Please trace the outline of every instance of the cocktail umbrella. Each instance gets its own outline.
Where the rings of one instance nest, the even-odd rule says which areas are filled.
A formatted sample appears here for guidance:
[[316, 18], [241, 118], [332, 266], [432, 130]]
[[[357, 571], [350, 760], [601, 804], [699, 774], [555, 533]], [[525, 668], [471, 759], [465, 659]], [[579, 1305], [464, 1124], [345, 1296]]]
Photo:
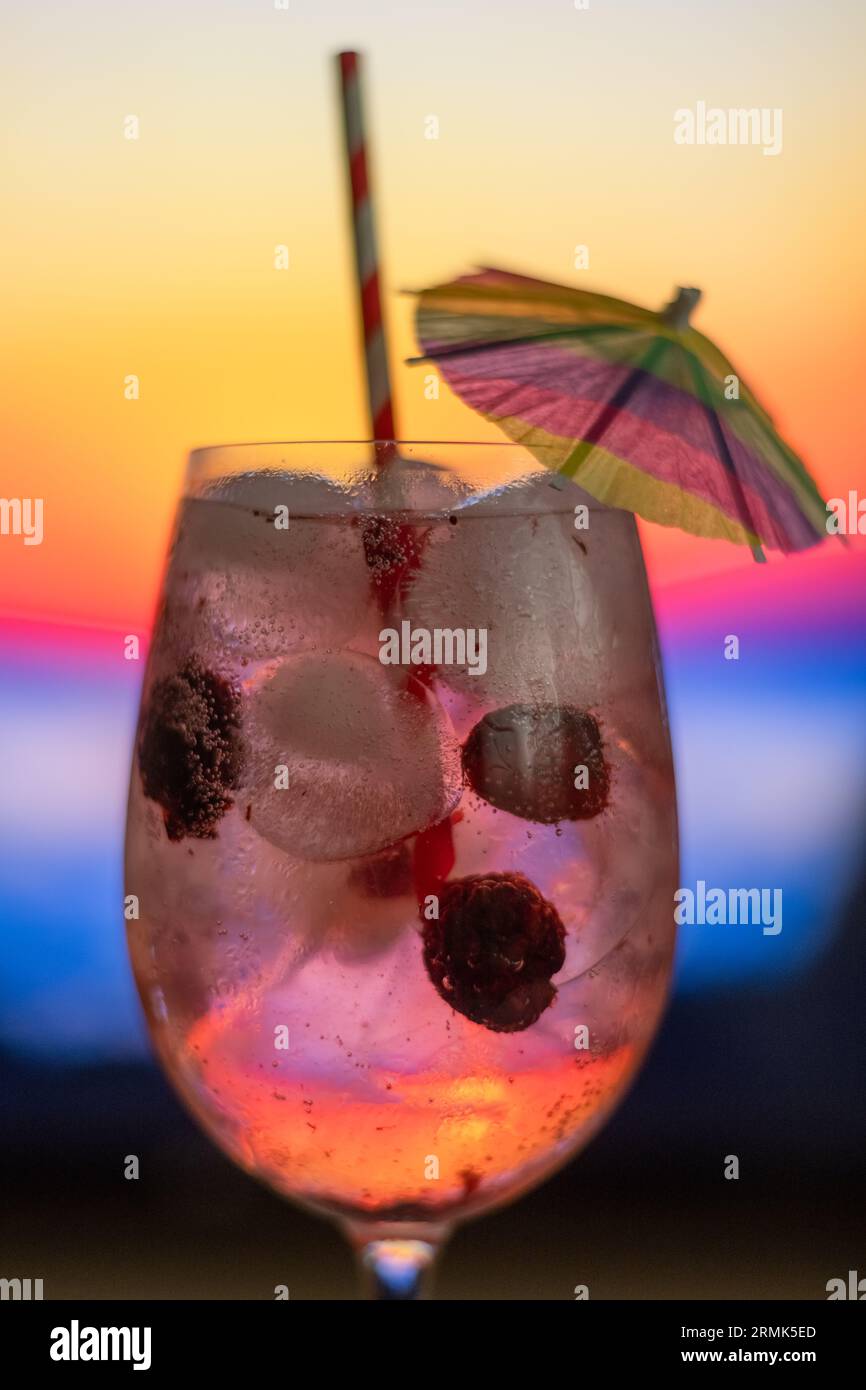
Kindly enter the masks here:
[[826, 536], [826, 507], [805, 466], [775, 431], [771, 419], [719, 348], [688, 323], [701, 291], [681, 288], [671, 303], [657, 312], [611, 297], [489, 268], [420, 292], [416, 319], [417, 335], [426, 359], [433, 359], [456, 394], [542, 460], [602, 502], [697, 535], [747, 544], [763, 560], [761, 544], [786, 552], [807, 548]]

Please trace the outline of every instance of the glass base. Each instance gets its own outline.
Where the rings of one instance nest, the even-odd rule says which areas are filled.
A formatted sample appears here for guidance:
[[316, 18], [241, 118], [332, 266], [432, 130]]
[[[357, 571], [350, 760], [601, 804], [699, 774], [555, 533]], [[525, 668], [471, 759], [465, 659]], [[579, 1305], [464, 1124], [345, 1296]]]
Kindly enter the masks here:
[[415, 1300], [429, 1297], [431, 1278], [438, 1248], [422, 1240], [373, 1240], [361, 1249], [360, 1256], [365, 1298], [379, 1300]]
[[446, 1225], [430, 1224], [404, 1225], [357, 1223], [351, 1221], [343, 1223], [343, 1228], [356, 1253], [361, 1275], [362, 1295], [365, 1299], [410, 1301], [429, 1298], [438, 1254], [451, 1232]]

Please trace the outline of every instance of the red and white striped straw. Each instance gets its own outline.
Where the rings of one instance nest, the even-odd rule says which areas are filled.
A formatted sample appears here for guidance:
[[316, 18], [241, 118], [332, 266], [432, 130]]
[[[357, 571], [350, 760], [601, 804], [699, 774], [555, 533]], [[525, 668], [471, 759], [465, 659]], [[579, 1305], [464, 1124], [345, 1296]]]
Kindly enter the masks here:
[[367, 391], [373, 438], [377, 440], [393, 440], [395, 433], [394, 413], [388, 363], [387, 347], [380, 296], [379, 266], [360, 85], [360, 55], [348, 50], [338, 55], [347, 165], [349, 175], [357, 281], [362, 315]]

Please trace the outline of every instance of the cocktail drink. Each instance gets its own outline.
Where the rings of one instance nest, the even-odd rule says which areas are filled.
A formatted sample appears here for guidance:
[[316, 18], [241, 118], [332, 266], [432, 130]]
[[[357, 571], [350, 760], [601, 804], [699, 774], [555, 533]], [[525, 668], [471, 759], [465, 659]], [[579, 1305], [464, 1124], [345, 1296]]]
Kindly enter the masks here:
[[138, 918], [128, 923], [131, 960], [161, 1063], [196, 1118], [237, 1163], [282, 1193], [340, 1220], [376, 1266], [381, 1286], [395, 1296], [394, 1262], [416, 1266], [453, 1223], [514, 1198], [576, 1153], [602, 1124], [638, 1067], [660, 1018], [670, 973], [677, 861], [674, 783], [649, 596], [632, 515], [599, 507], [513, 446], [399, 444], [373, 464], [368, 445], [275, 445], [199, 451], [192, 459], [146, 674], [130, 792], [126, 891], [138, 899]]

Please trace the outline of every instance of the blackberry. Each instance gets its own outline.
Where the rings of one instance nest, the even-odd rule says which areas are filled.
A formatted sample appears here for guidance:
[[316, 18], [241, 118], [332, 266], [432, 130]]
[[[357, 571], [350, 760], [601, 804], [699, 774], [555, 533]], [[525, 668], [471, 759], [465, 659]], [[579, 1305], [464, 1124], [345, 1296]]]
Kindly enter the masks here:
[[[598, 723], [592, 715], [570, 706], [516, 704], [488, 713], [471, 731], [462, 750], [465, 777], [474, 791], [492, 805], [527, 820], [548, 824], [564, 820], [582, 820], [598, 816], [608, 804], [610, 779]], [[575, 780], [586, 780], [587, 786], [575, 786]], [[585, 766], [585, 776], [575, 771]]]
[[138, 748], [139, 766], [144, 794], [162, 807], [167, 836], [175, 842], [189, 835], [198, 838], [215, 838], [217, 822], [233, 803], [227, 793], [239, 785], [242, 754], [239, 732], [241, 724], [241, 694], [236, 684], [205, 668], [195, 656], [177, 672], [156, 682], [151, 692], [140, 733]]
[[554, 1000], [557, 991], [550, 978], [563, 966], [565, 958], [565, 928], [556, 910], [530, 881], [517, 872], [470, 876], [447, 883], [439, 895], [439, 919], [423, 923], [423, 957], [430, 979], [443, 999], [469, 1020], [497, 1032], [516, 1032], [528, 1028]]

